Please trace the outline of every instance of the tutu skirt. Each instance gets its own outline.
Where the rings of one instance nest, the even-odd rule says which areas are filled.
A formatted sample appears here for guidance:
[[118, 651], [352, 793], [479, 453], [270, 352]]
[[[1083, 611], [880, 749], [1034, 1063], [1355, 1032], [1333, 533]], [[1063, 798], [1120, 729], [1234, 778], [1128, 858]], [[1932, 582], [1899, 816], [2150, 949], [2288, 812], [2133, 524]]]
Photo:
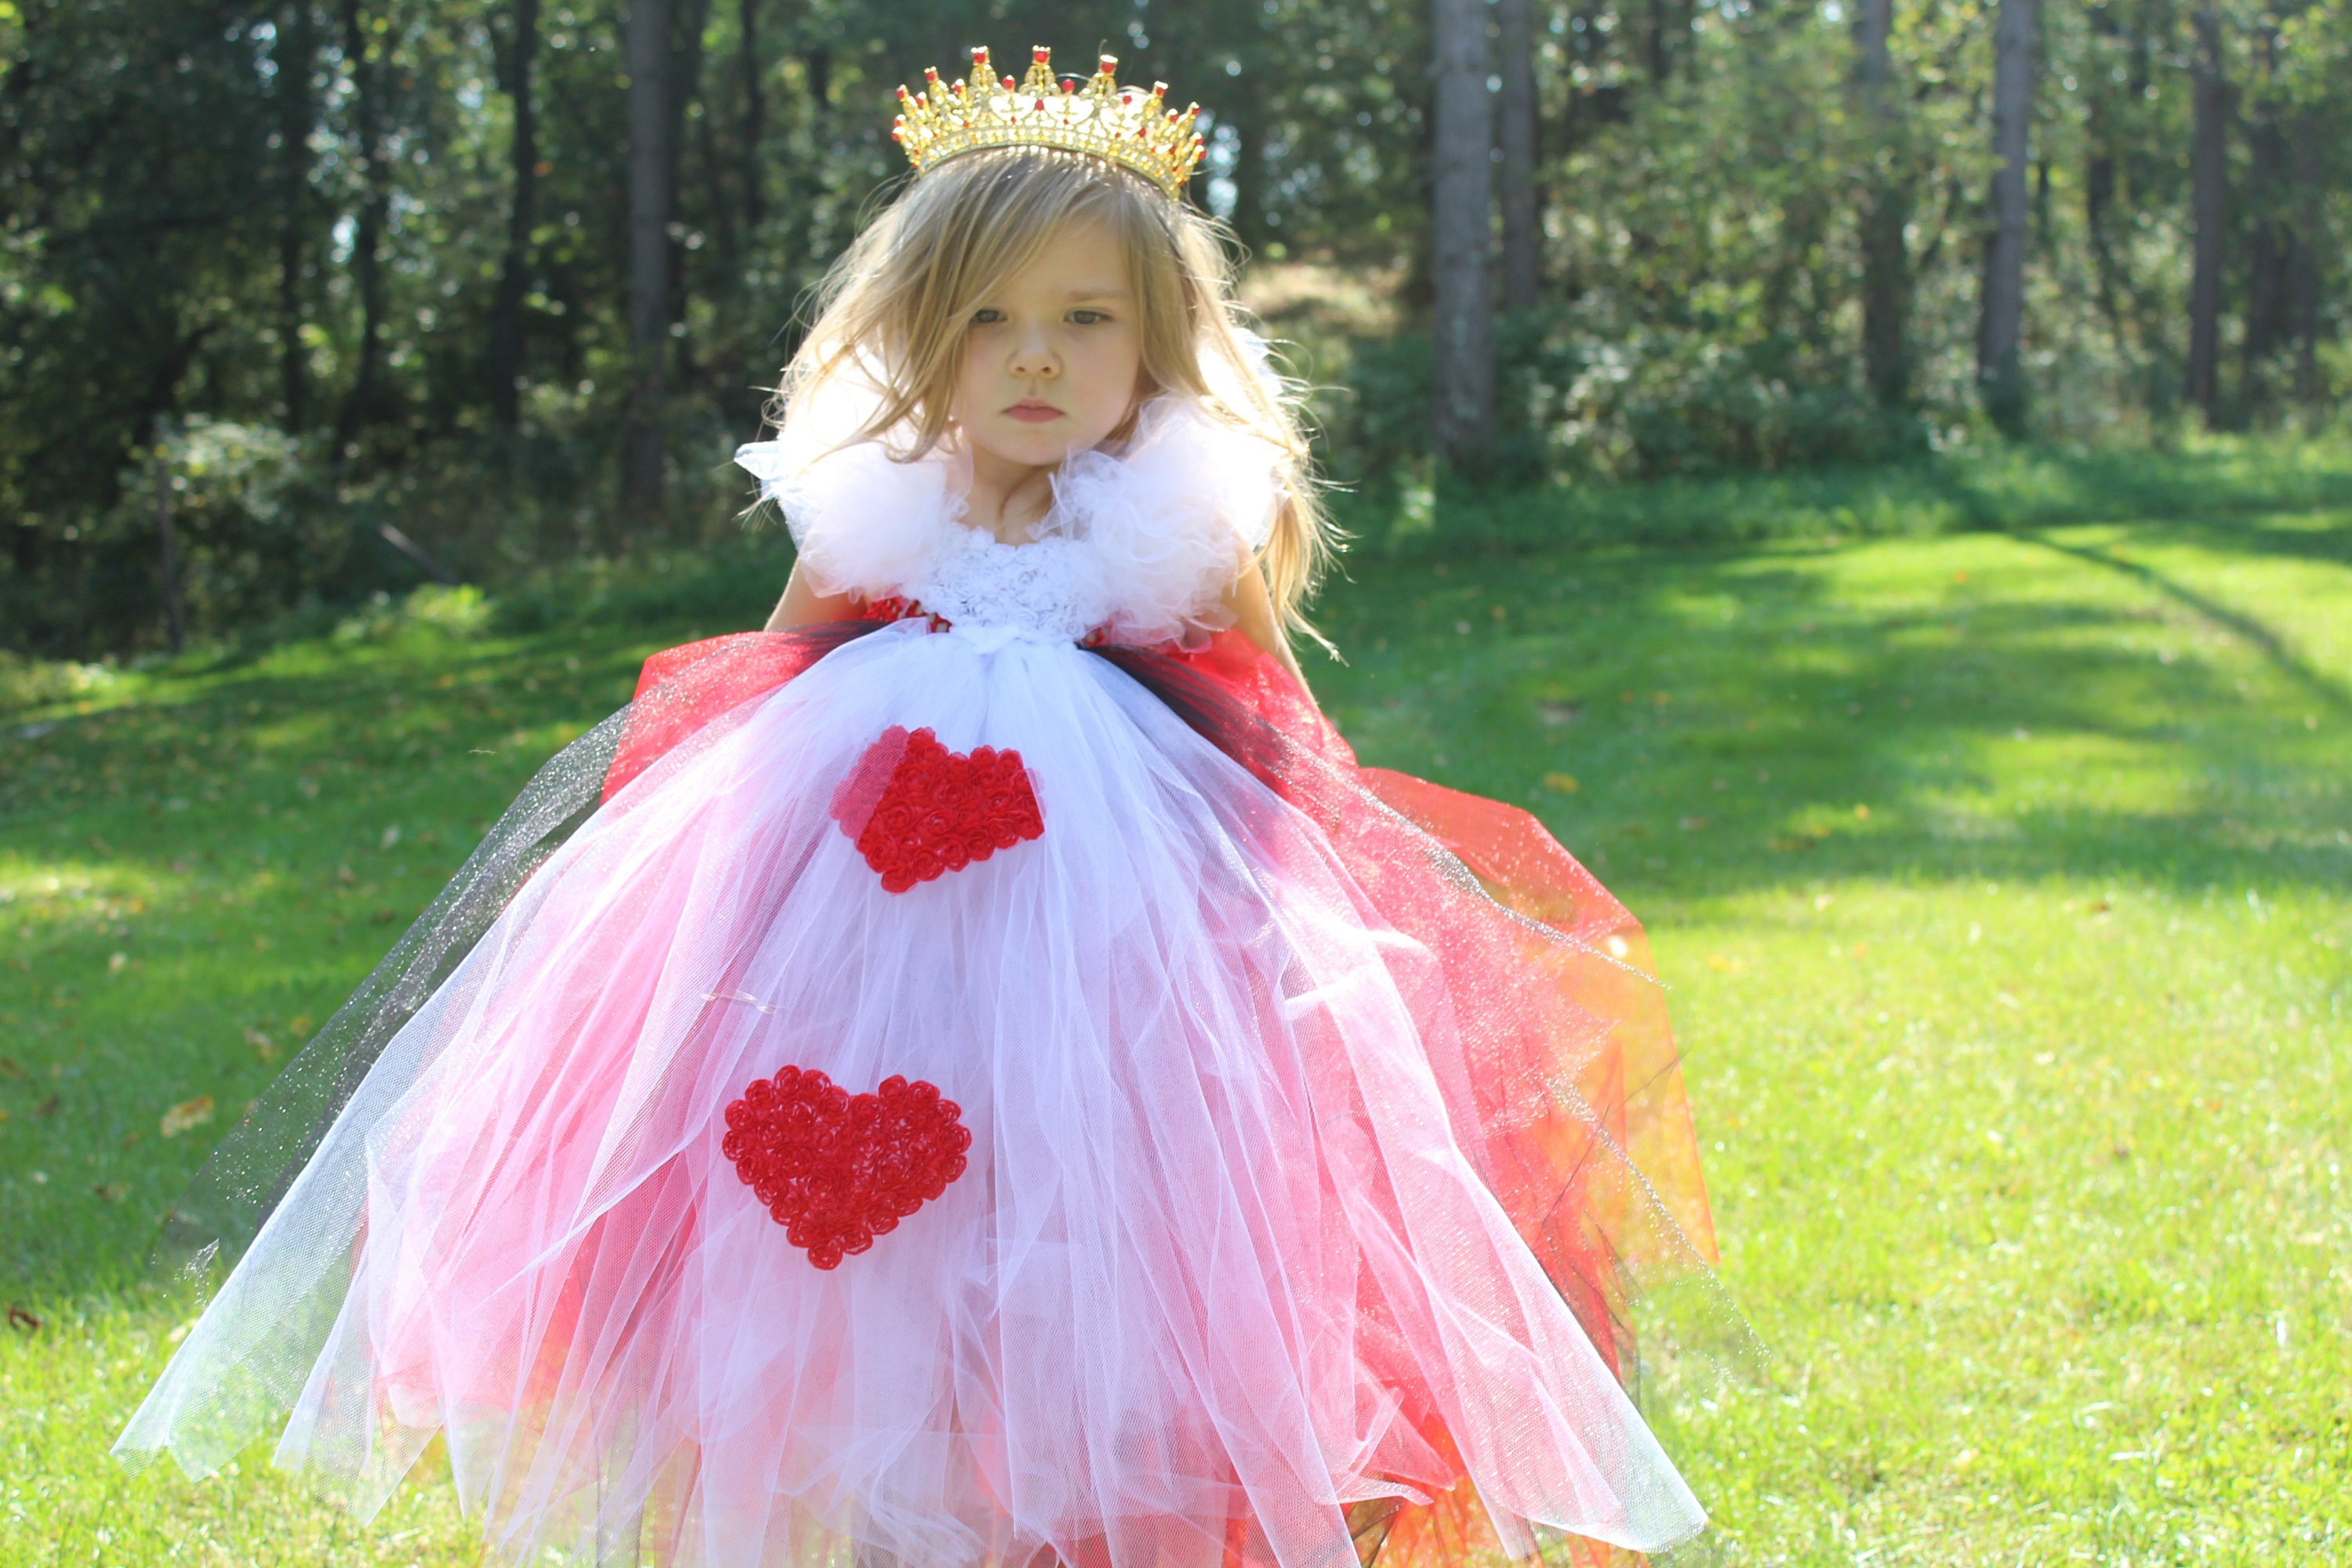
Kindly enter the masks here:
[[[1190, 657], [935, 632], [914, 620], [720, 639], [659, 657], [631, 708], [550, 766], [427, 916], [227, 1145], [174, 1221], [184, 1248], [226, 1279], [120, 1445], [205, 1473], [278, 1421], [277, 1456], [371, 1514], [438, 1433], [466, 1501], [509, 1555], [736, 1567], [887, 1558], [909, 1564], [1317, 1565], [1570, 1544], [1651, 1552], [1689, 1537], [1704, 1516], [1635, 1408], [1632, 1298], [1712, 1261], [1691, 1130], [1637, 926], [1529, 817], [1355, 762], [1275, 667], [1231, 636]], [[936, 1085], [971, 1136], [960, 1173], [845, 1258], [797, 1246], [730, 1153], [729, 1107], [787, 1067], [865, 1092], [894, 1078]], [[948, 753], [1016, 752], [1037, 828], [891, 884], [848, 813], [890, 738], [927, 729]]]

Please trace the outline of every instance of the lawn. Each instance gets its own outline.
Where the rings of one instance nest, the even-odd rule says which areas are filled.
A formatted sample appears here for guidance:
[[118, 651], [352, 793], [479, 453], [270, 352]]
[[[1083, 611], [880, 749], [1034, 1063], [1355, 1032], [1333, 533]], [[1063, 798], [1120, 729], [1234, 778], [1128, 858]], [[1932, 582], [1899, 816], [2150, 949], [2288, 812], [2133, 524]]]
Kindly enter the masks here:
[[[1750, 1377], [1671, 1410], [1672, 1436], [1730, 1563], [2322, 1563], [2352, 1554], [2352, 1247], [2343, 1178], [2352, 1080], [2352, 512], [2315, 510], [1804, 546], [1361, 558], [1327, 598], [1326, 625], [1351, 662], [1312, 667], [1320, 694], [1367, 759], [1529, 805], [1649, 922], [1675, 1009], [1723, 1238], [1724, 1279], [1768, 1350]], [[756, 620], [768, 585], [727, 586], [517, 634], [383, 614], [343, 636], [139, 675], [0, 728], [0, 1563], [462, 1563], [479, 1558], [444, 1480], [425, 1473], [364, 1532], [269, 1470], [265, 1447], [212, 1482], [117, 1472], [104, 1447], [170, 1350], [179, 1318], [138, 1284], [155, 1222], [216, 1135], [387, 946], [538, 763], [625, 698], [645, 652]]]

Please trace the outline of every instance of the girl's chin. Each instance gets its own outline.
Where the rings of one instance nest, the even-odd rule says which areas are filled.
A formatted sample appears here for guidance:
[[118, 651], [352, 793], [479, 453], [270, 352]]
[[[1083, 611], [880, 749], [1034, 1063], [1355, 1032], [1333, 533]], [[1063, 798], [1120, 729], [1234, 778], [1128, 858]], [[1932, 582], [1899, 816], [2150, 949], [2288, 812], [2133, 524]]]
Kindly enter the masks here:
[[1075, 421], [1065, 417], [1037, 426], [1002, 420], [982, 437], [982, 444], [1002, 460], [1034, 467], [1046, 467], [1061, 463], [1072, 447], [1094, 445], [1083, 439]]

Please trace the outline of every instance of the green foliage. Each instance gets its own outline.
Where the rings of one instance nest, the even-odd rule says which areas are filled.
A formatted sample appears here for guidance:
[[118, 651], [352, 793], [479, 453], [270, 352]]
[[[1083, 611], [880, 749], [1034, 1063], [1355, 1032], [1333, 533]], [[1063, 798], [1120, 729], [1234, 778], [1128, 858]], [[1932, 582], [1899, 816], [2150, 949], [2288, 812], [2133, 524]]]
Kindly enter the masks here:
[[[1701, 331], [1610, 327], [1592, 308], [1569, 307], [1507, 317], [1499, 334], [1498, 368], [1505, 422], [1490, 465], [1471, 479], [1483, 485], [1512, 489], [1549, 478], [1622, 481], [1740, 471], [1773, 473], [1806, 466], [1882, 463], [1922, 451], [1929, 437], [1915, 413], [1885, 410], [1791, 339], [1773, 338], [1740, 344]], [[1335, 480], [1358, 483], [1427, 455], [1433, 363], [1431, 341], [1417, 332], [1349, 342], [1340, 384], [1323, 390], [1318, 410]]]
[[105, 691], [114, 680], [114, 671], [104, 665], [29, 659], [0, 649], [0, 712], [50, 704]]
[[[1669, 1410], [1673, 1441], [1733, 1563], [2331, 1563], [2351, 1528], [2343, 1392], [2352, 1379], [2340, 1147], [2352, 1038], [2352, 507], [2231, 513], [2231, 490], [2283, 464], [2216, 454], [2217, 504], [2065, 530], [1803, 546], [1362, 561], [1323, 609], [1350, 662], [1309, 672], [1367, 760], [1528, 804], [1649, 922], [1683, 1043], [1730, 1286], [1769, 1348], [1756, 1382]], [[146, 670], [16, 721], [0, 763], [0, 1292], [42, 1324], [0, 1331], [0, 1557], [12, 1563], [475, 1563], [480, 1551], [433, 1455], [366, 1531], [271, 1471], [258, 1445], [226, 1476], [192, 1485], [163, 1467], [127, 1479], [102, 1451], [172, 1347], [186, 1310], [136, 1284], [156, 1217], [226, 1122], [364, 972], [541, 759], [621, 701], [651, 648], [756, 622], [782, 565], [742, 556], [718, 572], [587, 569], [551, 592], [560, 628], [449, 636], [434, 623], [470, 599], [428, 595], [383, 635], [285, 645], [255, 658]], [[209, 1096], [213, 1120], [164, 1137], [163, 1117]], [[2029, 465], [2005, 481], [2029, 498], [2062, 482]]]
[[[518, 145], [519, 8], [481, 0], [13, 0], [0, 18], [0, 646], [56, 658], [152, 650], [164, 636], [146, 466], [159, 429], [233, 428], [299, 444], [277, 521], [235, 508], [198, 516], [190, 615], [201, 637], [248, 639], [290, 618], [307, 626], [421, 580], [389, 525], [456, 575], [504, 588], [580, 560], [709, 544], [744, 499], [725, 456], [752, 434], [815, 281], [903, 168], [887, 136], [891, 89], [986, 35], [1001, 53], [1051, 39], [1066, 64], [1098, 41], [1207, 106], [1210, 160], [1194, 195], [1229, 219], [1255, 272], [1319, 267], [1330, 293], [1383, 292], [1380, 320], [1324, 332], [1308, 368], [1324, 383], [1328, 465], [1341, 480], [1408, 483], [1427, 446], [1426, 7], [1416, 0], [1106, 0], [677, 3], [671, 61], [680, 93], [666, 402], [670, 502], [661, 517], [625, 515], [613, 504], [629, 391], [625, 0], [544, 0], [530, 60], [535, 142]], [[1611, 3], [1534, 5], [1545, 217], [1542, 303], [1502, 326], [1505, 422], [1486, 485], [1670, 478], [1881, 462], [1997, 439], [1979, 405], [1974, 356], [1987, 162], [1990, 4], [1895, 7], [1895, 113], [1882, 120], [1856, 100], [1847, 10]], [[2187, 8], [2155, 0], [2042, 8], [2021, 428], [2040, 441], [2147, 445], [2177, 425], [2189, 268]], [[2351, 2], [2221, 3], [2231, 101], [2222, 424], [2324, 427], [2352, 379], [2344, 332], [2352, 270]], [[1904, 210], [1907, 351], [1901, 395], [1876, 394], [1860, 355], [1863, 214], [1882, 193]], [[497, 322], [512, 324], [520, 385], [491, 386]]]

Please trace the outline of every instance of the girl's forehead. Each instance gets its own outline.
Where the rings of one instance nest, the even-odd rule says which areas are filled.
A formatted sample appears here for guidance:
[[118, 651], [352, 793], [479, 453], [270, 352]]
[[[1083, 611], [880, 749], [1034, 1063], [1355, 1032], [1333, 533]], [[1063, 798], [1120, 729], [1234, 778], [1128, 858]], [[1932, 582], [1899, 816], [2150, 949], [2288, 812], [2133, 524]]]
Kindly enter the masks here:
[[1006, 280], [1007, 289], [1056, 295], [1097, 295], [1127, 292], [1127, 258], [1118, 233], [1108, 224], [1090, 222], [1056, 234], [1035, 257]]

